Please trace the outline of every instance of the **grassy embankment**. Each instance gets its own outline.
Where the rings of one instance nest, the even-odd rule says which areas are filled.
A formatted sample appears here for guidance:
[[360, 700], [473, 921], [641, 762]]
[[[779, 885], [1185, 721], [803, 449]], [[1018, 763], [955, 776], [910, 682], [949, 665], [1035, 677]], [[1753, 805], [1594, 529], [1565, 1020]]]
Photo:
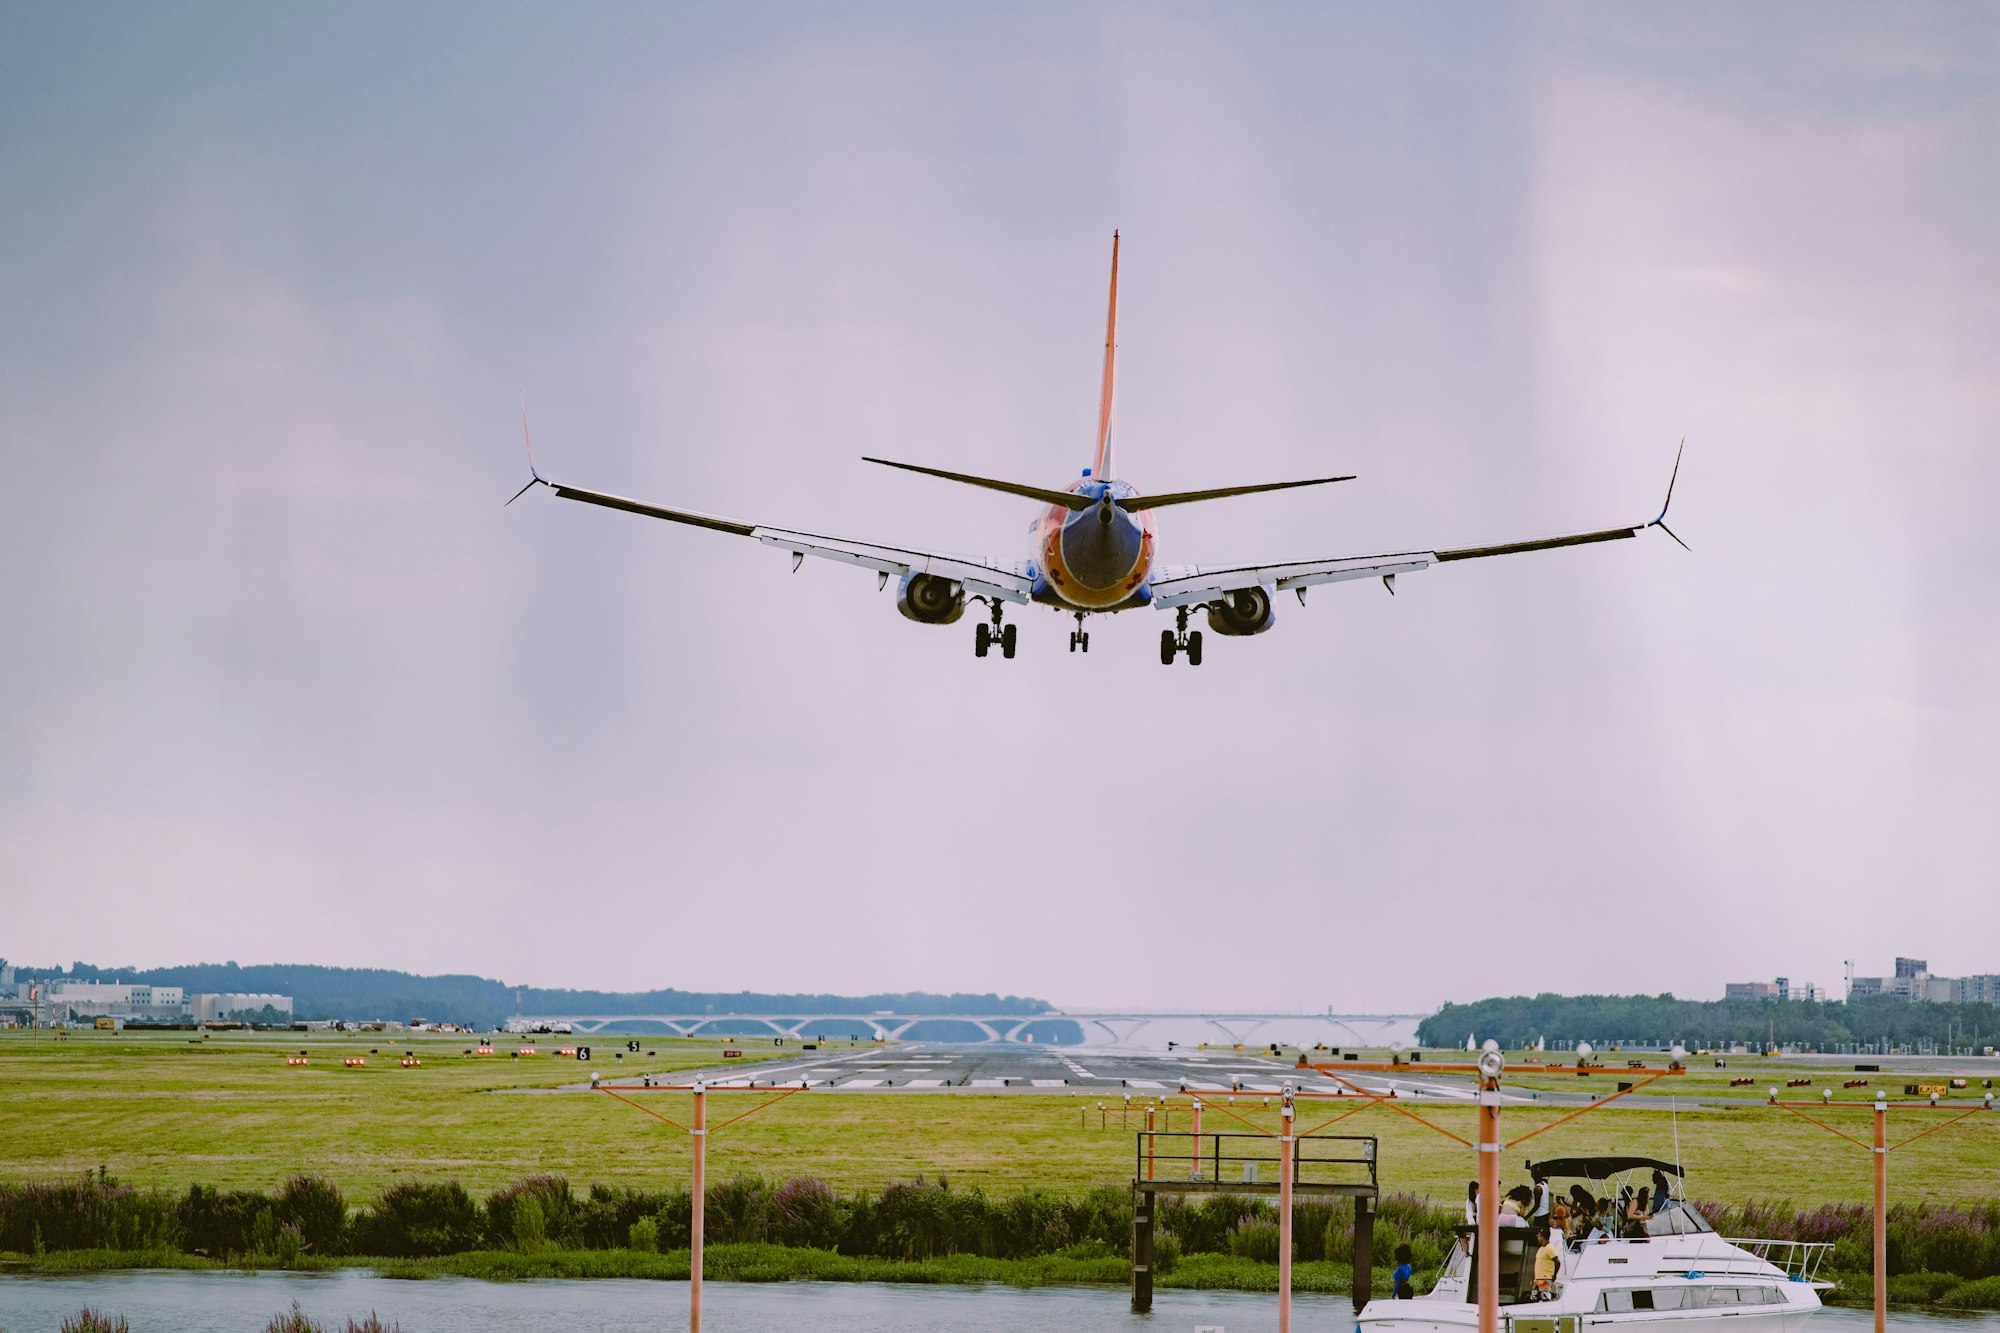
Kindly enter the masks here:
[[[688, 1138], [608, 1096], [516, 1091], [578, 1082], [592, 1067], [627, 1078], [717, 1063], [717, 1042], [641, 1039], [657, 1055], [614, 1061], [600, 1037], [592, 1066], [551, 1058], [466, 1057], [463, 1039], [233, 1034], [191, 1043], [184, 1036], [77, 1033], [64, 1043], [38, 1033], [0, 1033], [0, 1133], [8, 1144], [0, 1179], [48, 1181], [104, 1166], [137, 1185], [270, 1189], [300, 1170], [333, 1179], [358, 1203], [399, 1181], [457, 1179], [477, 1193], [540, 1172], [621, 1187], [658, 1188], [687, 1179]], [[921, 1174], [1004, 1191], [1033, 1187], [1068, 1193], [1131, 1179], [1133, 1133], [1096, 1113], [1100, 1095], [810, 1094], [793, 1097], [714, 1136], [711, 1175], [818, 1176], [838, 1189], [873, 1188]], [[1678, 1114], [1679, 1149], [1694, 1195], [1729, 1203], [1771, 1198], [1806, 1203], [1865, 1201], [1871, 1189], [1867, 1154], [1763, 1102], [1763, 1087], [1802, 1075], [1840, 1094], [1840, 1074], [1738, 1056], [1727, 1070], [1697, 1069], [1651, 1088], [1733, 1099], [1728, 1105]], [[1938, 1203], [1986, 1203], [2000, 1178], [2000, 1112], [1915, 1142], [1892, 1158], [1892, 1192]], [[1327, 1131], [1378, 1135], [1385, 1191], [1460, 1198], [1474, 1163], [1466, 1148], [1383, 1109], [1368, 1110]], [[1524, 1159], [1612, 1151], [1673, 1157], [1676, 1127], [1665, 1110], [1616, 1108], [1578, 1119], [1505, 1154], [1507, 1176], [1524, 1178]], [[1413, 1108], [1469, 1138], [1471, 1114], [1462, 1105], [1410, 1103]], [[1504, 1130], [1516, 1138], [1557, 1113], [1508, 1108]], [[685, 1096], [652, 1094], [645, 1104], [685, 1124]], [[1235, 1109], [1261, 1128], [1275, 1128], [1276, 1116], [1245, 1095]], [[1621, 1069], [1599, 1078], [1540, 1082], [1612, 1090]], [[1866, 1112], [1832, 1112], [1845, 1129], [1863, 1134]], [[379, 1050], [364, 1070], [342, 1069], [341, 1056]], [[393, 1056], [409, 1048], [423, 1055], [423, 1069], [401, 1069]], [[745, 1044], [746, 1062], [795, 1051]], [[1248, 1128], [1212, 1109], [1205, 1130]], [[284, 1054], [310, 1050], [308, 1068], [284, 1067]], [[1161, 1119], [1162, 1128], [1186, 1128], [1184, 1108]], [[1335, 1105], [1300, 1120], [1306, 1128], [1344, 1108]], [[1755, 1088], [1729, 1089], [1729, 1077], [1754, 1075]], [[1887, 1075], [1896, 1090], [1914, 1074]]]
[[[0, 1179], [49, 1181], [104, 1164], [138, 1186], [269, 1189], [297, 1170], [333, 1178], [360, 1204], [397, 1182], [459, 1180], [478, 1192], [545, 1171], [623, 1188], [657, 1189], [686, 1181], [686, 1137], [604, 1096], [544, 1092], [607, 1065], [622, 1078], [715, 1063], [718, 1043], [641, 1039], [654, 1057], [610, 1061], [601, 1038], [591, 1067], [549, 1058], [465, 1057], [461, 1039], [236, 1034], [191, 1042], [183, 1035], [79, 1033], [62, 1043], [38, 1033], [0, 1035], [0, 1129], [11, 1145]], [[814, 1095], [793, 1097], [712, 1140], [711, 1175], [816, 1176], [843, 1190], [871, 1189], [922, 1174], [1004, 1194], [1030, 1187], [1071, 1194], [1131, 1178], [1133, 1136], [1092, 1095]], [[1843, 1097], [1845, 1073], [1738, 1056], [1727, 1070], [1701, 1068], [1653, 1087], [1726, 1100], [1722, 1106], [1678, 1114], [1680, 1152], [1697, 1196], [1734, 1204], [1761, 1198], [1810, 1203], [1862, 1200], [1868, 1191], [1867, 1155], [1761, 1102], [1764, 1087], [1804, 1076]], [[758, 1245], [711, 1247], [711, 1277], [851, 1276], [889, 1280], [1124, 1281], [1123, 1258], [1113, 1255], [888, 1260]], [[1913, 1143], [1892, 1158], [1892, 1193], [1938, 1204], [1985, 1204], [2000, 1177], [2000, 1114]], [[1447, 1200], [1461, 1196], [1471, 1154], [1388, 1110], [1370, 1109], [1331, 1129], [1379, 1136], [1384, 1189]], [[307, 1260], [366, 1264], [399, 1273], [675, 1275], [673, 1253], [475, 1251], [420, 1260]], [[1521, 1158], [1612, 1151], [1671, 1156], [1675, 1125], [1664, 1110], [1621, 1108], [1571, 1122], [1507, 1153], [1510, 1177]], [[1242, 1255], [1189, 1254], [1162, 1285], [1269, 1287], [1276, 1275]], [[1895, 1300], [1990, 1306], [1994, 1282], [1914, 1272], [1891, 1279]], [[1300, 1264], [1301, 1290], [1344, 1290], [1343, 1266]], [[125, 1262], [98, 1251], [16, 1258], [39, 1268]], [[1411, 1101], [1412, 1108], [1468, 1135], [1464, 1107]], [[1516, 1137], [1560, 1113], [1509, 1108], [1506, 1129]], [[1275, 1114], [1246, 1094], [1234, 1109], [1258, 1128], [1275, 1128]], [[1516, 1086], [1573, 1089], [1583, 1081], [1538, 1078], [1517, 1066]], [[654, 1094], [646, 1103], [685, 1123], [685, 1097]], [[1843, 1275], [1845, 1300], [1868, 1300], [1866, 1280]], [[409, 1048], [425, 1057], [423, 1069], [401, 1070], [394, 1057]], [[342, 1069], [339, 1058], [374, 1048], [367, 1069]], [[1244, 1129], [1217, 1108], [1205, 1128]], [[310, 1050], [310, 1067], [286, 1068], [284, 1054]], [[1347, 1108], [1308, 1108], [1303, 1128]], [[1162, 1128], [1185, 1128], [1185, 1110], [1163, 1114]], [[1584, 1084], [1610, 1091], [1622, 1068]], [[1893, 1092], [1920, 1074], [1886, 1075]], [[1753, 1088], [1729, 1089], [1729, 1079], [1755, 1076]], [[792, 1054], [745, 1044], [752, 1057]]]

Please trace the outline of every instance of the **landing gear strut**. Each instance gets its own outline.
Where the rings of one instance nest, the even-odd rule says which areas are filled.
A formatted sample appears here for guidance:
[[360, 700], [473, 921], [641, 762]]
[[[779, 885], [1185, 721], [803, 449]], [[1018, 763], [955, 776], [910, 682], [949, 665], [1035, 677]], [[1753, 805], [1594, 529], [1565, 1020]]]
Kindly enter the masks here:
[[982, 658], [986, 657], [990, 648], [997, 643], [1004, 659], [1014, 659], [1016, 646], [1016, 625], [1003, 625], [1003, 603], [996, 597], [988, 600], [992, 612], [990, 622], [980, 622], [975, 629], [975, 656]]
[[1200, 630], [1188, 631], [1189, 608], [1184, 606], [1176, 609], [1177, 619], [1176, 630], [1162, 630], [1160, 642], [1160, 656], [1163, 665], [1171, 665], [1178, 653], [1185, 652], [1189, 665], [1198, 666], [1202, 663], [1203, 636]]
[[1089, 649], [1089, 633], [1084, 629], [1085, 617], [1086, 613], [1079, 611], [1074, 613], [1078, 628], [1071, 633], [1069, 645], [1071, 652], [1076, 652], [1080, 650], [1087, 653]]

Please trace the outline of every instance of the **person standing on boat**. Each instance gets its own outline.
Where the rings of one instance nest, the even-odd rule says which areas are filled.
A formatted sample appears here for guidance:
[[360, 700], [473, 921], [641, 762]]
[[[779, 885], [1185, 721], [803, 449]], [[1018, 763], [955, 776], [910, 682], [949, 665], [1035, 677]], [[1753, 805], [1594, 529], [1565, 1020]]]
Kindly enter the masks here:
[[1468, 1182], [1467, 1199], [1465, 1207], [1465, 1223], [1469, 1226], [1476, 1226], [1478, 1222], [1478, 1182], [1476, 1180]]
[[1412, 1284], [1413, 1272], [1413, 1254], [1411, 1246], [1406, 1243], [1396, 1246], [1395, 1255], [1397, 1265], [1392, 1276], [1392, 1290], [1394, 1299], [1405, 1300], [1415, 1298]]
[[1550, 1187], [1546, 1179], [1536, 1178], [1533, 1185], [1533, 1203], [1531, 1219], [1536, 1226], [1547, 1226], [1549, 1222], [1552, 1200]]
[[1562, 1250], [1546, 1227], [1538, 1227], [1535, 1236], [1538, 1246], [1534, 1262], [1534, 1279], [1535, 1299], [1539, 1301], [1554, 1300], [1554, 1283], [1560, 1268]]

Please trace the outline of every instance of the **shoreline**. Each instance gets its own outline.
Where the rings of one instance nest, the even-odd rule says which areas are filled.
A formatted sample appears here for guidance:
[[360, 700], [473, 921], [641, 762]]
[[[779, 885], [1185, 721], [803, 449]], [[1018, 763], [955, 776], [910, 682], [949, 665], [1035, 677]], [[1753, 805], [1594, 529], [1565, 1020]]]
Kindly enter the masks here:
[[[388, 1279], [411, 1280], [450, 1277], [492, 1282], [617, 1279], [686, 1282], [690, 1274], [687, 1249], [656, 1253], [634, 1250], [478, 1250], [425, 1258], [374, 1256], [300, 1257], [287, 1263], [276, 1256], [245, 1255], [223, 1260], [166, 1250], [96, 1250], [53, 1251], [40, 1255], [0, 1252], [0, 1276], [64, 1276], [152, 1271], [188, 1271], [316, 1273], [358, 1270]], [[1045, 1255], [1011, 1260], [957, 1254], [922, 1260], [882, 1259], [768, 1244], [731, 1244], [707, 1246], [704, 1280], [755, 1283], [807, 1281], [932, 1285], [1062, 1286], [1123, 1289], [1130, 1282], [1128, 1260], [1116, 1254]], [[1939, 1313], [2000, 1310], [2000, 1279], [1960, 1279], [1948, 1274], [1918, 1273], [1891, 1278], [1891, 1309]], [[1155, 1274], [1156, 1289], [1276, 1292], [1277, 1265], [1239, 1256], [1203, 1253], [1181, 1256], [1171, 1270]], [[1337, 1262], [1295, 1262], [1293, 1290], [1301, 1294], [1344, 1295], [1351, 1289], [1347, 1267]], [[1868, 1274], [1840, 1274], [1841, 1288], [1821, 1293], [1825, 1305], [1866, 1309], [1873, 1301]], [[1387, 1270], [1377, 1270], [1375, 1290], [1387, 1290]]]

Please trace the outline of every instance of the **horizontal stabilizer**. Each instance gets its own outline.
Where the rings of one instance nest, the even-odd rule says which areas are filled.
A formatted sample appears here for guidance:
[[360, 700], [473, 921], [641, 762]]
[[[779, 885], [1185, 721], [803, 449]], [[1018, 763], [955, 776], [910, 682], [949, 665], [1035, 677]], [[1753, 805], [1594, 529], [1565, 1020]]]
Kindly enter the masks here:
[[927, 467], [864, 456], [864, 461], [1007, 493], [1078, 511], [1091, 508], [1096, 502], [1092, 497], [1069, 492], [975, 476]]
[[1135, 511], [1271, 491], [1326, 484], [1355, 479], [1353, 475], [1273, 483], [1254, 484], [1221, 488], [1125, 498], [1118, 501], [1119, 507], [1128, 511]]

